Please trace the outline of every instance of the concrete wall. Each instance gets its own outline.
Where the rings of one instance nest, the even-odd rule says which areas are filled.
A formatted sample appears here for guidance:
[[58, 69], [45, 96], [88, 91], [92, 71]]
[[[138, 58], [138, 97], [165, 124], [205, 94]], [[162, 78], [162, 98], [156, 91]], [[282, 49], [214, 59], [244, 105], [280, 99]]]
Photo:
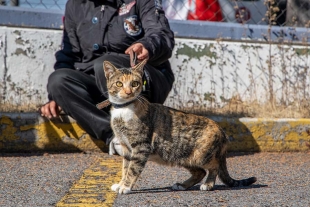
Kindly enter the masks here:
[[[165, 104], [180, 109], [195, 111], [199, 113], [227, 114], [241, 116], [262, 116], [261, 107], [269, 108], [264, 117], [270, 115], [269, 109], [274, 110], [274, 117], [302, 117], [306, 115], [303, 111], [299, 113], [282, 113], [276, 108], [285, 109], [290, 106], [293, 110], [301, 108], [305, 110], [309, 99], [310, 66], [310, 49], [308, 44], [280, 44], [256, 43], [244, 41], [210, 40], [183, 38], [176, 38], [176, 45], [171, 62], [176, 78], [173, 89]], [[5, 27], [0, 27], [0, 73], [1, 77], [0, 84], [0, 111], [4, 112], [25, 111], [35, 111], [38, 106], [47, 101], [46, 86], [48, 76], [53, 70], [54, 54], [59, 48], [62, 35], [61, 30], [32, 29]]]
[[[241, 116], [243, 115], [258, 117], [306, 117], [310, 115], [307, 109], [309, 105], [310, 61], [310, 50], [309, 45], [275, 44], [243, 42], [208, 40], [182, 39], [177, 39], [177, 44], [171, 61], [176, 77], [174, 89], [167, 100], [167, 104], [176, 108], [181, 108], [190, 110], [194, 109], [198, 112], [203, 113], [208, 112], [226, 114], [237, 113]], [[290, 113], [286, 112], [281, 114], [281, 110], [290, 108], [295, 111]], [[267, 109], [263, 112], [262, 107]]]
[[61, 31], [51, 30], [28, 29], [14, 28], [0, 27], [0, 74], [1, 78], [0, 83], [0, 104], [1, 102], [0, 111], [4, 112], [25, 111], [32, 111], [36, 110], [37, 106], [45, 102], [46, 102], [46, 85], [48, 76], [53, 70], [54, 54], [59, 48], [61, 37]]

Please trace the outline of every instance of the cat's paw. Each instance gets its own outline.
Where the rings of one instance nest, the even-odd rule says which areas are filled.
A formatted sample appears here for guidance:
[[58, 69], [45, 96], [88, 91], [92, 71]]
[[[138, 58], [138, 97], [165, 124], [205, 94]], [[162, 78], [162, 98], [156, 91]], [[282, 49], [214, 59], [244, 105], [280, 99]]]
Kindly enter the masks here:
[[210, 191], [214, 190], [214, 186], [203, 184], [200, 186], [200, 190], [205, 191]]
[[187, 189], [183, 187], [180, 183], [177, 183], [172, 186], [172, 190], [175, 190], [182, 191]]
[[129, 194], [131, 192], [131, 188], [125, 186], [121, 186], [119, 189], [118, 193], [121, 194]]
[[114, 184], [111, 186], [111, 190], [117, 192], [118, 192], [120, 188], [120, 184]]
[[120, 194], [127, 194], [131, 192], [131, 189], [130, 188], [120, 184], [114, 184], [111, 186], [111, 190], [112, 190]]

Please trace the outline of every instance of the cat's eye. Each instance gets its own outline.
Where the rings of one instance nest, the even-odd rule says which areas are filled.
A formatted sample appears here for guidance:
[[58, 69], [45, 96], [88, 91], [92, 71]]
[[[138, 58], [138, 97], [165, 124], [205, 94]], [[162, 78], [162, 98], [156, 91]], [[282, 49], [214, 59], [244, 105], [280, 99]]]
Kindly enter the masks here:
[[117, 87], [122, 87], [123, 85], [123, 83], [119, 81], [117, 81], [116, 84]]
[[133, 81], [132, 83], [132, 87], [138, 87], [139, 86], [139, 82], [137, 81]]

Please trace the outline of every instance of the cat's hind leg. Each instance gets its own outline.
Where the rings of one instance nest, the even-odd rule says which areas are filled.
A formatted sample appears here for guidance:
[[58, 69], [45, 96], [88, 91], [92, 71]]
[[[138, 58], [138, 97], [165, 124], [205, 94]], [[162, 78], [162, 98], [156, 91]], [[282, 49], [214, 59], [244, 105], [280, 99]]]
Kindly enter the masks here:
[[185, 190], [193, 186], [198, 183], [205, 177], [206, 173], [206, 172], [203, 168], [195, 167], [184, 167], [189, 170], [192, 175], [189, 179], [180, 184], [181, 183], [177, 183], [172, 186], [172, 190]]
[[215, 183], [217, 175], [218, 175], [218, 169], [209, 169], [209, 172], [205, 183], [200, 186], [200, 190], [208, 191], [212, 191], [214, 188]]

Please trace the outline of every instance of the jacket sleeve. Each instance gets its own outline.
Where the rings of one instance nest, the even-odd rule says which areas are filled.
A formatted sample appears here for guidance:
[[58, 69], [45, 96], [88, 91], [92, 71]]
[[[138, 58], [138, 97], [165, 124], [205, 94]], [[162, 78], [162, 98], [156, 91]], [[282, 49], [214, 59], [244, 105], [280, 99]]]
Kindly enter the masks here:
[[62, 48], [58, 51], [55, 53], [56, 61], [54, 68], [56, 70], [62, 68], [68, 68], [75, 69], [74, 64], [76, 62], [81, 62], [81, 59], [82, 55], [78, 39], [76, 33], [76, 22], [74, 21], [74, 17], [73, 15], [75, 14], [74, 7], [74, 0], [69, 0], [66, 5], [64, 21], [64, 26], [62, 44]]
[[171, 30], [167, 19], [161, 5], [161, 0], [137, 0], [137, 8], [145, 35], [144, 37], [137, 41], [138, 42], [142, 43], [149, 53], [149, 61], [152, 65], [157, 66], [165, 62], [171, 57], [175, 42], [174, 41], [174, 34]]

